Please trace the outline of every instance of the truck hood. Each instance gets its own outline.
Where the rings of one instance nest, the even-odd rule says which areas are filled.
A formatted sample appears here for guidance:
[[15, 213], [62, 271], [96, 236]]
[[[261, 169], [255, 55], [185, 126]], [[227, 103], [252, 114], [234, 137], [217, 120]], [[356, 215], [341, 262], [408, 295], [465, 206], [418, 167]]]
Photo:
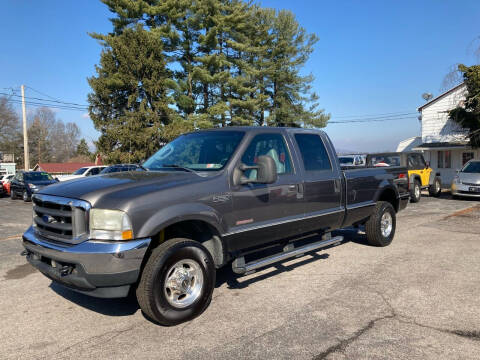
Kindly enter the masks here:
[[122, 172], [105, 174], [89, 177], [84, 177], [54, 184], [43, 189], [39, 193], [41, 194], [71, 198], [89, 201], [93, 206], [100, 201], [104, 202], [108, 201], [113, 206], [119, 206], [122, 201], [158, 191], [174, 186], [179, 186], [188, 183], [203, 181], [205, 178], [192, 173], [177, 171], [151, 171], [145, 172], [134, 171], [130, 172]]

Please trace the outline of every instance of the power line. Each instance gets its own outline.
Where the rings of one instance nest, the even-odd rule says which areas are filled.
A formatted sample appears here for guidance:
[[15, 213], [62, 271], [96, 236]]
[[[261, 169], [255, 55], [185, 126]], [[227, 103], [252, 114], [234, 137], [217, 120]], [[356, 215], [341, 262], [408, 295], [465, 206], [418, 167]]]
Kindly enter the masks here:
[[356, 120], [336, 121], [328, 121], [327, 124], [339, 124], [358, 123], [377, 122], [392, 121], [401, 120], [405, 120], [416, 119], [416, 117], [398, 117], [396, 118], [374, 119], [362, 119]]
[[[60, 109], [67, 110], [85, 111], [89, 109], [88, 108], [63, 105], [50, 104], [46, 103], [34, 102], [29, 101], [28, 104], [29, 106], [40, 107], [47, 107]], [[9, 100], [9, 102], [16, 104], [21, 104], [21, 100], [12, 99], [14, 100]]]
[[346, 119], [351, 118], [364, 118], [380, 116], [385, 116], [389, 115], [394, 116], [392, 115], [407, 114], [416, 114], [416, 112], [413, 113], [408, 110], [404, 110], [406, 111], [401, 111], [389, 113], [366, 114], [364, 115], [346, 115], [334, 116], [334, 117], [339, 119], [342, 118]]
[[[88, 105], [85, 105], [76, 103], [72, 103], [63, 101], [55, 100], [51, 100], [40, 98], [35, 97], [31, 97], [25, 96], [26, 99], [31, 99], [41, 101], [51, 102], [56, 103], [68, 105], [72, 105], [72, 106], [88, 108]], [[8, 96], [8, 95], [17, 97], [21, 97], [20, 95], [3, 93], [4, 92], [0, 92], [0, 95], [4, 95]]]
[[55, 98], [47, 94], [41, 92], [29, 86], [24, 86], [26, 87], [41, 95], [45, 96], [51, 99], [59, 101], [59, 99], [57, 98]]

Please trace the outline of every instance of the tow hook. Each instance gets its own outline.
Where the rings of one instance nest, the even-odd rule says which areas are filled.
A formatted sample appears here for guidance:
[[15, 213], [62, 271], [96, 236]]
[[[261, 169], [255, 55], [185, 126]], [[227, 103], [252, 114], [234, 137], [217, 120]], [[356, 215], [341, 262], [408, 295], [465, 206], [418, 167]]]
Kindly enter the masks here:
[[25, 249], [26, 250], [24, 250], [19, 254], [22, 256], [27, 256], [31, 253], [29, 251]]
[[70, 274], [73, 270], [72, 266], [65, 265], [60, 268], [60, 275], [62, 276], [66, 276]]

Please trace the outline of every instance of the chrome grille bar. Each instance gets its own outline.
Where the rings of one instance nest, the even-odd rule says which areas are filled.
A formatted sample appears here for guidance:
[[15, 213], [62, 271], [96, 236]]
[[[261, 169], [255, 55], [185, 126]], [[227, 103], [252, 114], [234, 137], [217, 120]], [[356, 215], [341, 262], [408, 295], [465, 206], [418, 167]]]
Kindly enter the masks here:
[[36, 194], [31, 198], [34, 204], [33, 209], [33, 222], [35, 230], [39, 235], [47, 239], [73, 244], [80, 243], [88, 238], [88, 221], [89, 211], [91, 206], [88, 202], [80, 200], [40, 194]]

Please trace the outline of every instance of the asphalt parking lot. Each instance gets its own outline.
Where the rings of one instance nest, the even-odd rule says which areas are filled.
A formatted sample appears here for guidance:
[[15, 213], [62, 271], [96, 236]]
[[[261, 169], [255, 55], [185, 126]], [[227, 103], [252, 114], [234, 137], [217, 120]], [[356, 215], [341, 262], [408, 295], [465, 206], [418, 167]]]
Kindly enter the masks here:
[[13, 359], [115, 358], [198, 359], [240, 359], [244, 358], [279, 359], [478, 359], [480, 354], [480, 201], [452, 200], [447, 193], [438, 199], [424, 196], [419, 204], [411, 204], [398, 216], [396, 236], [391, 246], [384, 248], [371, 247], [365, 244], [363, 234], [351, 230], [341, 231], [346, 240], [343, 244], [290, 261], [245, 277], [237, 277], [228, 267], [219, 271], [212, 304], [202, 316], [188, 323], [168, 328], [155, 325], [144, 318], [134, 298], [112, 300], [96, 299], [69, 291], [55, 284], [32, 268], [19, 254], [22, 249], [20, 235], [31, 222], [31, 204], [0, 198], [0, 304], [1, 332], [0, 352], [2, 358]]

